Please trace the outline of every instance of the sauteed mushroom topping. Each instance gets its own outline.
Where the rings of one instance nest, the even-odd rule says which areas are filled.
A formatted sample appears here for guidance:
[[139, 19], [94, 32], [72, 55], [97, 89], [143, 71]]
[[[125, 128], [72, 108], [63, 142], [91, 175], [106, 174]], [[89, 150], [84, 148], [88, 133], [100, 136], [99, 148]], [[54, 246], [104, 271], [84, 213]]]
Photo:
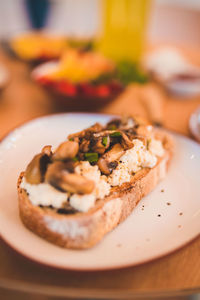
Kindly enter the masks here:
[[45, 155], [51, 156], [52, 154], [52, 146], [51, 145], [47, 145], [42, 148], [42, 153], [47, 154]]
[[89, 152], [90, 146], [90, 141], [88, 140], [82, 140], [82, 141], [79, 148], [81, 150], [79, 151], [86, 153], [84, 152]]
[[134, 118], [125, 116], [120, 119], [114, 119], [110, 121], [107, 125], [107, 129], [112, 130], [121, 129], [125, 130], [130, 128], [134, 128], [137, 124], [137, 122]]
[[56, 188], [64, 192], [83, 194], [91, 193], [94, 188], [94, 182], [76, 173], [75, 166], [79, 164], [79, 161], [88, 161], [92, 165], [97, 164], [102, 174], [109, 175], [118, 165], [119, 160], [126, 150], [133, 148], [134, 145], [132, 141], [134, 139], [140, 139], [146, 146], [148, 138], [151, 134], [151, 126], [146, 126], [134, 118], [128, 117], [124, 118], [111, 120], [105, 127], [97, 123], [87, 129], [74, 134], [69, 135], [68, 140], [60, 144], [53, 154], [50, 145], [43, 147], [43, 148], [41, 153], [35, 156], [28, 166], [25, 173], [26, 181], [32, 184], [38, 184], [44, 181], [44, 180]]
[[110, 130], [115, 130], [120, 127], [121, 123], [121, 119], [115, 119], [111, 120], [111, 121], [107, 123], [107, 129]]
[[133, 143], [132, 142], [129, 138], [124, 132], [120, 132], [121, 134], [121, 143], [122, 147], [126, 150], [131, 149], [133, 147]]
[[94, 124], [94, 125], [84, 130], [74, 134], [70, 134], [68, 137], [69, 140], [73, 140], [78, 137], [79, 139], [82, 138], [90, 138], [91, 134], [94, 133], [102, 131], [104, 128], [101, 124], [97, 123]]
[[[108, 143], [107, 148], [111, 145], [120, 142], [122, 144], [125, 149], [129, 149], [133, 147], [133, 144], [130, 139], [128, 135], [127, 133], [126, 135], [126, 131], [118, 130], [106, 130], [99, 133], [94, 134], [94, 137], [97, 138], [103, 137], [107, 135], [109, 138], [109, 145]], [[134, 135], [136, 134], [134, 131]]]
[[37, 154], [28, 165], [25, 172], [25, 178], [28, 183], [33, 184], [38, 184], [42, 182], [43, 182], [45, 173], [47, 168], [47, 166], [50, 162], [50, 159], [48, 155], [43, 153], [39, 153], [41, 154]]
[[63, 160], [70, 159], [76, 156], [78, 152], [79, 148], [79, 144], [77, 142], [73, 141], [66, 141], [59, 145], [57, 149], [56, 149], [54, 154], [53, 155], [53, 160]]
[[103, 174], [108, 175], [111, 173], [113, 168], [111, 167], [116, 167], [116, 162], [114, 165], [110, 163], [112, 163], [118, 160], [123, 155], [125, 151], [123, 147], [118, 143], [119, 144], [116, 144], [99, 159], [97, 165], [98, 163], [99, 168]]
[[99, 153], [99, 154], [103, 154], [106, 150], [107, 149], [109, 148], [110, 144], [110, 136], [108, 135], [106, 135], [102, 137], [94, 137], [91, 141], [91, 147], [93, 151]]
[[104, 158], [101, 158], [99, 159], [97, 164], [100, 170], [103, 174], [108, 175], [110, 174], [112, 170], [109, 165], [109, 161], [108, 163]]
[[48, 168], [46, 173], [45, 180], [50, 184], [56, 188], [64, 192], [76, 193], [81, 194], [87, 194], [92, 192], [94, 188], [94, 182], [85, 178], [82, 176], [74, 173], [70, 173], [67, 169], [67, 165], [65, 163], [57, 161], [57, 162], [52, 163]]
[[97, 123], [89, 128], [74, 134], [69, 135], [68, 140], [62, 143], [53, 152], [50, 145], [43, 147], [42, 151], [34, 157], [27, 167], [21, 187], [26, 190], [30, 200], [34, 205], [38, 205], [47, 210], [52, 210], [60, 214], [72, 214], [87, 211], [95, 205], [96, 201], [100, 201], [111, 194], [116, 186], [121, 186], [131, 180], [132, 176], [143, 168], [152, 168], [156, 165], [158, 157], [162, 157], [165, 150], [163, 147], [164, 142], [158, 138], [151, 126], [137, 119], [130, 118], [114, 119], [104, 126]]
[[89, 128], [77, 133], [69, 135], [68, 140], [62, 143], [53, 152], [50, 145], [43, 147], [41, 153], [36, 155], [26, 168], [25, 175], [25, 179], [22, 183], [29, 196], [30, 200], [36, 205], [41, 205], [46, 209], [51, 209], [60, 214], [73, 214], [79, 211], [86, 211], [95, 205], [95, 201], [103, 199], [111, 193], [113, 187], [119, 186], [131, 180], [131, 176], [143, 168], [152, 168], [157, 162], [157, 156], [162, 156], [164, 151], [163, 146], [164, 141], [157, 140], [152, 127], [139, 120], [129, 117], [121, 119], [114, 119], [104, 126], [97, 123]]
[[[51, 182], [54, 183], [53, 182], [54, 176], [58, 177], [58, 174], [62, 172], [63, 171], [69, 172], [73, 171], [70, 169], [72, 168], [68, 169], [68, 165], [65, 163], [60, 161], [56, 161], [54, 162], [48, 166], [45, 176], [45, 181], [51, 183]], [[55, 184], [53, 184], [51, 184], [53, 185]], [[73, 169], [74, 171], [74, 168]]]
[[73, 173], [65, 173], [62, 178], [61, 185], [60, 184], [61, 189], [62, 189], [67, 192], [67, 191], [72, 193], [83, 194], [90, 194], [93, 190], [95, 186], [94, 182], [91, 180], [89, 180], [80, 175]]

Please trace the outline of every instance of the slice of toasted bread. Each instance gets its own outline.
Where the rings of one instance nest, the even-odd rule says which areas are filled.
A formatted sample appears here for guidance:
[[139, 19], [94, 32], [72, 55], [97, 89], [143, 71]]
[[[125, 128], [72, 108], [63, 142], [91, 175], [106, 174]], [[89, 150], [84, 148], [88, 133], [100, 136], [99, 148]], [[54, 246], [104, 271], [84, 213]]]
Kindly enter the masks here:
[[118, 187], [113, 187], [110, 194], [102, 200], [98, 200], [93, 208], [92, 208], [87, 212], [82, 213], [82, 212], [70, 215], [62, 215], [51, 209], [34, 206], [29, 200], [28, 194], [20, 186], [24, 173], [21, 173], [18, 182], [19, 209], [21, 219], [26, 227], [41, 237], [59, 246], [67, 248], [79, 249], [90, 248], [101, 240], [104, 235], [116, 227], [116, 226], [127, 218], [141, 199], [143, 197], [153, 190], [159, 181], [165, 177], [173, 152], [173, 143], [170, 136], [162, 130], [158, 130], [155, 137], [161, 139], [165, 149], [165, 153], [163, 157], [158, 159], [156, 166], [151, 169], [149, 168], [144, 168], [131, 177], [131, 182], [125, 183]]

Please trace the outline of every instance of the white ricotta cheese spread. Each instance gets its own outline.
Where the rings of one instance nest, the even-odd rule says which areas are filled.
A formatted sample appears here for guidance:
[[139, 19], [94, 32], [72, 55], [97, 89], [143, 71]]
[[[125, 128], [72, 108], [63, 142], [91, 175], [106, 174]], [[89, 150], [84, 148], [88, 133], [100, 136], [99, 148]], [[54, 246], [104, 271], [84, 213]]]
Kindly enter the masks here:
[[21, 188], [25, 189], [29, 195], [29, 198], [32, 204], [36, 206], [42, 205], [45, 206], [49, 206], [51, 205], [56, 208], [60, 208], [65, 201], [66, 201], [68, 197], [67, 193], [60, 192], [49, 184], [45, 183], [37, 184], [30, 184], [26, 181], [24, 177], [23, 178], [21, 184]]
[[120, 158], [120, 161], [117, 167], [111, 174], [108, 178], [108, 182], [112, 185], [110, 186], [116, 186], [121, 185], [126, 182], [130, 181], [131, 176], [132, 174], [137, 172], [142, 168], [147, 167], [152, 168], [156, 165], [157, 161], [157, 158], [155, 154], [154, 154], [145, 147], [142, 141], [138, 139], [134, 139], [133, 141], [134, 147], [126, 151], [124, 155]]
[[80, 195], [78, 194], [73, 194], [70, 198], [70, 204], [71, 206], [79, 211], [85, 212], [89, 210], [92, 206], [93, 207], [96, 200], [96, 199], [95, 195], [91, 193], [91, 194]]
[[159, 140], [153, 139], [152, 138], [149, 142], [148, 148], [150, 152], [154, 155], [161, 157], [164, 155], [164, 149], [161, 141]]

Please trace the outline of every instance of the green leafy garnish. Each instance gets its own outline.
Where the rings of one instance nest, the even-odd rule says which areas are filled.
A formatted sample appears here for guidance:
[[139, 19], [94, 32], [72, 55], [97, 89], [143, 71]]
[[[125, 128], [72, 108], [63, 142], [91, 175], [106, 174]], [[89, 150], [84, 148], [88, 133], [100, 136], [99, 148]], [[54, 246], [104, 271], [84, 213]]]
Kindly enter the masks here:
[[95, 162], [99, 161], [98, 160], [98, 153], [94, 152], [95, 153], [85, 153], [85, 155], [84, 155], [86, 160], [90, 162], [90, 163]]
[[107, 145], [108, 139], [107, 135], [106, 137], [103, 137], [102, 140], [102, 144], [105, 148]]
[[79, 158], [75, 157], [71, 159], [75, 162], [79, 160], [77, 159]]
[[132, 82], [137, 82], [143, 84], [147, 82], [148, 80], [148, 76], [140, 69], [138, 65], [133, 62], [124, 60], [125, 61], [120, 61], [117, 65], [117, 69], [116, 78], [122, 83], [126, 86]]
[[118, 127], [116, 125], [112, 124], [113, 125], [109, 125], [108, 128], [110, 130], [114, 130]]
[[115, 74], [112, 72], [106, 72], [108, 73], [104, 73], [100, 75], [96, 78], [91, 81], [92, 84], [94, 85], [105, 84], [109, 82], [115, 78]]
[[131, 61], [127, 60], [123, 60], [116, 63], [116, 67], [114, 71], [110, 72], [106, 72], [101, 74], [96, 78], [91, 81], [91, 84], [96, 85], [102, 84], [106, 84], [110, 82], [115, 82], [120, 84], [124, 86], [126, 86], [131, 83], [136, 82], [142, 84], [146, 83], [149, 79], [146, 73], [141, 69], [139, 65]]
[[121, 133], [119, 132], [113, 132], [115, 133], [111, 133], [110, 136], [111, 137], [120, 137], [121, 135]]

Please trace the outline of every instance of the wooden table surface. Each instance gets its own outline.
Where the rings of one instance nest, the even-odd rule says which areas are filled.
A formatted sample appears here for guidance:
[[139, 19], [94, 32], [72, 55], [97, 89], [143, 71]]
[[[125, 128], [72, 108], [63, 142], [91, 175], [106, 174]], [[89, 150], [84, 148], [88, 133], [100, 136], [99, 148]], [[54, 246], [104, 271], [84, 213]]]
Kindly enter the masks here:
[[[139, 266], [119, 270], [103, 272], [86, 272], [82, 273], [69, 271], [63, 271], [49, 268], [30, 261], [11, 250], [2, 240], [0, 244], [0, 286], [12, 289], [20, 289], [28, 291], [32, 291], [36, 290], [44, 294], [72, 296], [92, 298], [98, 297], [107, 298], [111, 297], [124, 299], [133, 297], [166, 295], [179, 295], [196, 293], [200, 291], [200, 237], [199, 237], [184, 247], [167, 256]], [[12, 129], [28, 120], [42, 115], [54, 113], [55, 109], [43, 90], [32, 82], [30, 78], [30, 66], [9, 57], [1, 50], [0, 53], [0, 61], [3, 61], [7, 66], [11, 75], [10, 83], [0, 96], [0, 139]], [[188, 120], [191, 113], [200, 103], [200, 98], [190, 99], [186, 100], [174, 99], [168, 96], [161, 90], [150, 84], [142, 89], [147, 89], [146, 93], [162, 99], [162, 121], [165, 127], [178, 132], [182, 134], [189, 135], [188, 126]], [[109, 113], [138, 113], [144, 116], [148, 117], [149, 115], [146, 104], [140, 98], [141, 88], [133, 85], [120, 97], [99, 111]]]

